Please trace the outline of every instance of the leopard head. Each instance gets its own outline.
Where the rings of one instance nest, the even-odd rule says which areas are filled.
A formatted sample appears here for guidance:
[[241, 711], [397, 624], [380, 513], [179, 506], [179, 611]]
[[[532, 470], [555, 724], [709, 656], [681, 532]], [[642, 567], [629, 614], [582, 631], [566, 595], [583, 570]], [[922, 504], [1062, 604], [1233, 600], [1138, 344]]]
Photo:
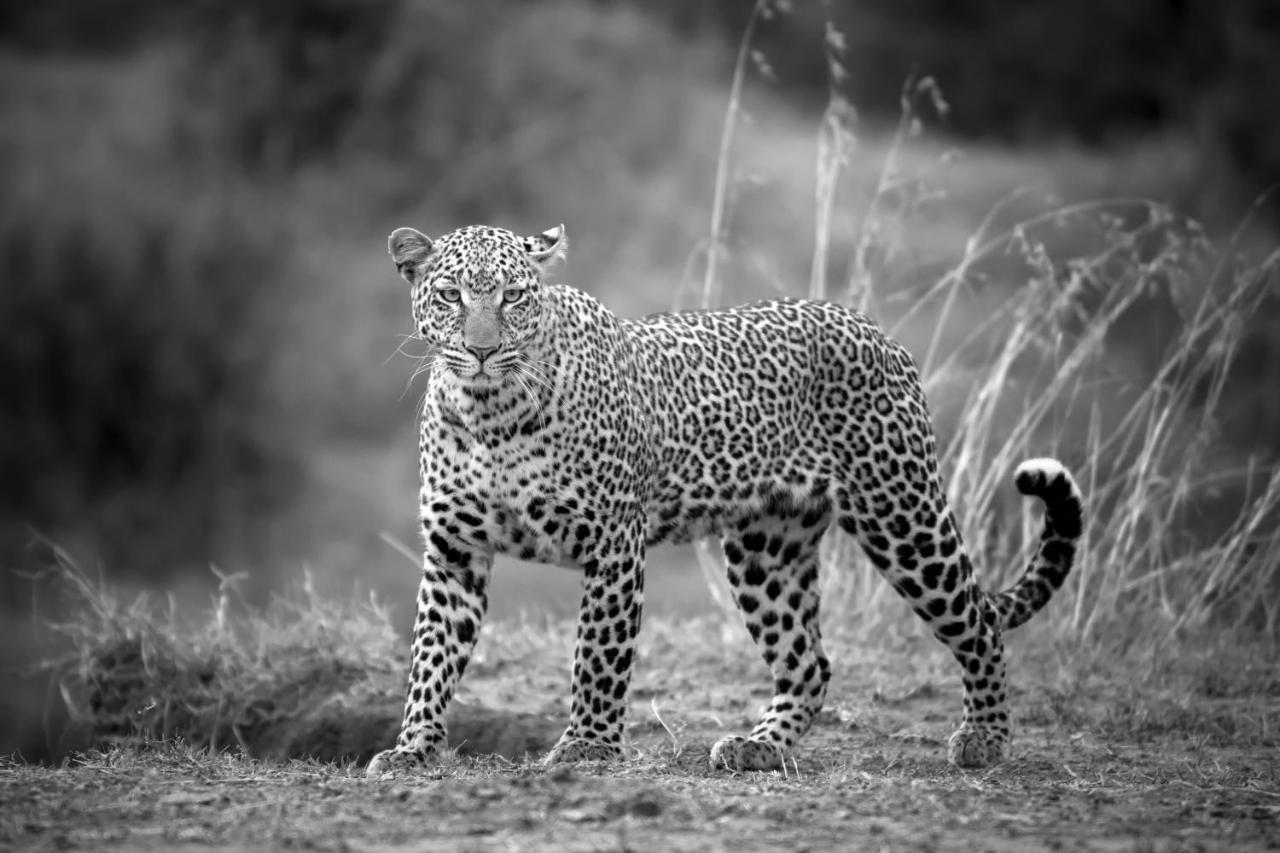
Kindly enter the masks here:
[[536, 339], [543, 319], [546, 288], [543, 279], [545, 271], [566, 252], [567, 242], [562, 225], [531, 237], [522, 237], [504, 229], [470, 225], [433, 240], [412, 228], [402, 227], [391, 233], [387, 244], [398, 271], [412, 287], [413, 316], [417, 332], [433, 349], [437, 364], [466, 384], [490, 384], [521, 368], [528, 358], [527, 347]]

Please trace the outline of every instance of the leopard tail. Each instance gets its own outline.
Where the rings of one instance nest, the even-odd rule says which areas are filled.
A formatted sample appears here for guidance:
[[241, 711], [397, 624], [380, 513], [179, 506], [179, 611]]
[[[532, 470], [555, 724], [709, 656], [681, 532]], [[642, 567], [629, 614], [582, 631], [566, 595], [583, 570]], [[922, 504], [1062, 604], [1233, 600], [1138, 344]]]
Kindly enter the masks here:
[[1040, 498], [1045, 506], [1044, 525], [1037, 550], [1022, 577], [1012, 587], [991, 595], [1004, 629], [1017, 628], [1040, 610], [1061, 586], [1072, 568], [1082, 530], [1083, 518], [1083, 501], [1081, 492], [1068, 470], [1055, 459], [1042, 458], [1025, 461], [1015, 471], [1015, 485], [1022, 494]]

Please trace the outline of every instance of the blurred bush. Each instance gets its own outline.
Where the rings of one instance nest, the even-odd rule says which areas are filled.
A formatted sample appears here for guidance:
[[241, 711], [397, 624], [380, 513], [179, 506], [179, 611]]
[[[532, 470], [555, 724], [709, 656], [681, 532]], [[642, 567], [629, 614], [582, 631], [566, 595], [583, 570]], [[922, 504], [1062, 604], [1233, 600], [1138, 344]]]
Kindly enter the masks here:
[[[270, 323], [261, 314], [288, 237], [262, 216], [263, 205], [223, 175], [184, 171], [150, 140], [94, 125], [102, 117], [90, 104], [77, 113], [57, 111], [10, 125], [3, 135], [9, 153], [0, 169], [7, 190], [0, 206], [0, 380], [6, 405], [0, 409], [0, 475], [7, 486], [0, 494], [0, 517], [54, 536], [72, 521], [100, 543], [150, 540], [156, 570], [175, 555], [164, 544], [197, 543], [214, 532], [213, 520], [263, 486], [262, 474], [280, 450], [263, 423], [260, 375], [270, 344]], [[20, 546], [30, 533], [7, 528], [5, 545]], [[10, 116], [24, 108], [7, 97]], [[126, 554], [104, 546], [104, 559]], [[17, 85], [40, 82], [26, 73]]]
[[[349, 154], [353, 135], [362, 155], [392, 155], [396, 149], [391, 104], [427, 68], [421, 59], [465, 55], [461, 12], [453, 7], [384, 0], [305, 0], [265, 4], [246, 1], [173, 4], [136, 0], [92, 4], [54, 2], [0, 5], [0, 144], [6, 193], [0, 201], [0, 273], [9, 284], [0, 293], [0, 383], [8, 403], [0, 413], [0, 474], [8, 485], [0, 497], [0, 559], [12, 567], [45, 560], [27, 549], [34, 530], [103, 561], [113, 572], [142, 576], [178, 573], [299, 486], [300, 446], [292, 439], [313, 400], [280, 397], [271, 383], [288, 318], [304, 298], [295, 239], [331, 211], [298, 213], [307, 170]], [[387, 55], [386, 36], [414, 10], [423, 42]], [[379, 200], [348, 197], [346, 213], [377, 208]], [[384, 133], [354, 133], [380, 113]], [[5, 573], [0, 592], [13, 592], [14, 575]]]
[[[580, 0], [433, 2], [426, 0], [194, 0], [180, 5], [149, 0], [0, 2], [0, 175], [7, 189], [0, 206], [0, 379], [8, 404], [0, 414], [6, 442], [0, 449], [0, 558], [21, 548], [27, 525], [59, 537], [68, 526], [94, 528], [88, 542], [109, 566], [142, 570], [131, 542], [147, 541], [147, 562], [159, 570], [178, 553], [201, 553], [225, 517], [248, 516], [297, 485], [298, 425], [343, 394], [366, 394], [342, 416], [367, 439], [380, 433], [366, 382], [299, 377], [311, 353], [283, 352], [290, 346], [369, 347], [356, 328], [306, 335], [305, 324], [332, 324], [333, 307], [310, 313], [317, 298], [345, 299], [341, 281], [307, 282], [322, 248], [299, 248], [319, 232], [376, 230], [389, 211], [426, 210], [443, 222], [488, 219], [539, 205], [603, 229], [597, 187], [608, 181], [616, 195], [675, 193], [645, 208], [611, 205], [609, 231], [629, 237], [616, 247], [584, 244], [574, 263], [595, 263], [641, 279], [665, 262], [651, 258], [657, 245], [690, 246], [688, 223], [706, 220], [684, 191], [690, 179], [710, 179], [716, 119], [704, 108], [683, 115], [698, 84], [727, 76], [723, 46], [737, 39], [750, 3], [602, 3]], [[1045, 139], [1067, 134], [1095, 142], [1132, 131], [1175, 125], [1212, 140], [1247, 175], [1280, 177], [1274, 114], [1254, 107], [1254, 86], [1277, 70], [1276, 22], [1265, 0], [1151, 0], [1119, 5], [1099, 0], [1011, 9], [1006, 3], [863, 0], [857, 3], [773, 3], [756, 41], [785, 94], [824, 97], [828, 71], [816, 41], [829, 15], [846, 34], [851, 98], [870, 114], [897, 115], [899, 84], [913, 67], [938, 77], [954, 107], [946, 119], [953, 130], [1008, 139]], [[682, 131], [685, 149], [698, 133], [702, 154], [672, 157], [671, 140]], [[274, 370], [286, 361], [300, 390], [282, 396]], [[650, 180], [661, 163], [673, 188]], [[331, 359], [365, 370], [346, 350]], [[629, 274], [621, 256], [647, 265]]]
[[[326, 411], [366, 437], [387, 421], [381, 395], [368, 406], [368, 375], [337, 384], [299, 345], [328, 347], [338, 371], [368, 368], [349, 348], [367, 345], [368, 329], [334, 326], [335, 300], [354, 299], [341, 276], [326, 270], [323, 282], [310, 281], [341, 231], [343, 252], [386, 212], [430, 204], [442, 219], [488, 218], [521, 206], [557, 176], [529, 166], [557, 141], [597, 125], [631, 139], [622, 155], [648, 157], [623, 171], [657, 163], [681, 111], [668, 94], [681, 65], [641, 83], [664, 31], [637, 11], [621, 9], [578, 18], [579, 2], [516, 4], [495, 0], [450, 4], [404, 0], [309, 0], [166, 3], [112, 0], [92, 6], [55, 0], [45, 4], [0, 4], [0, 176], [8, 189], [0, 206], [0, 385], [5, 392], [0, 453], [0, 562], [24, 566], [32, 529], [102, 562], [115, 574], [173, 574], [200, 564], [210, 547], [298, 487], [308, 419]], [[646, 94], [645, 110], [610, 95], [595, 76], [601, 56]], [[7, 572], [0, 593], [14, 589]], [[596, 168], [617, 172], [611, 159]]]
[[[1280, 116], [1263, 106], [1258, 93], [1280, 74], [1280, 7], [1272, 0], [1086, 0], [1013, 4], [996, 0], [856, 0], [852, 2], [771, 1], [766, 5], [778, 11], [760, 25], [754, 46], [765, 56], [783, 88], [819, 108], [827, 90], [827, 66], [814, 38], [831, 19], [846, 38], [847, 93], [860, 110], [873, 117], [896, 117], [900, 85], [910, 74], [935, 76], [953, 106], [945, 120], [951, 132], [971, 138], [1030, 145], [1071, 141], [1103, 146], [1140, 133], [1191, 133], [1205, 152], [1205, 179], [1227, 183], [1185, 200], [1205, 208], [1201, 215], [1235, 214], [1263, 188], [1280, 183]], [[711, 29], [732, 40], [741, 33], [753, 4], [737, 0], [698, 4], [661, 0], [652, 6], [675, 25], [689, 31]], [[1214, 172], [1219, 159], [1230, 168]]]
[[0, 46], [46, 57], [90, 56], [128, 56], [162, 43], [175, 46], [182, 57], [171, 81], [185, 101], [181, 116], [175, 116], [172, 141], [176, 156], [216, 156], [243, 169], [284, 171], [329, 152], [361, 109], [367, 73], [374, 68], [388, 30], [399, 18], [402, 0], [285, 0], [264, 4], [249, 0], [199, 0], [178, 4], [141, 0], [107, 0], [87, 6], [74, 0], [53, 0], [42, 4], [5, 3], [0, 10]]
[[[353, 329], [307, 336], [305, 324], [333, 322], [308, 304], [342, 293], [339, 280], [318, 291], [307, 279], [320, 249], [297, 244], [428, 204], [440, 221], [483, 219], [553, 202], [560, 216], [601, 225], [598, 195], [571, 188], [608, 180], [624, 196], [671, 157], [671, 138], [696, 123], [706, 151], [666, 170], [680, 181], [709, 172], [716, 129], [706, 110], [683, 118], [690, 96], [671, 92], [727, 73], [722, 45], [737, 40], [749, 2], [623, 4], [564, 0], [453, 4], [414, 0], [198, 0], [177, 5], [150, 0], [50, 1], [39, 4], [0, 2], [0, 174], [8, 189], [0, 205], [0, 383], [4, 390], [0, 557], [19, 549], [28, 525], [59, 537], [68, 525], [97, 529], [86, 538], [108, 566], [142, 569], [129, 542], [147, 541], [147, 560], [158, 571], [179, 552], [200, 553], [227, 516], [254, 516], [262, 504], [296, 486], [299, 424], [345, 392], [365, 402], [343, 409], [352, 429], [376, 436], [367, 382], [300, 377], [311, 353], [283, 353], [288, 346], [368, 346]], [[946, 120], [955, 131], [1007, 138], [1050, 138], [1065, 133], [1096, 142], [1133, 130], [1176, 124], [1212, 138], [1247, 175], [1274, 173], [1276, 117], [1253, 106], [1253, 86], [1276, 68], [1275, 21], [1265, 0], [1237, 0], [1221, 8], [1196, 0], [1036, 5], [863, 0], [855, 4], [775, 3], [755, 42], [787, 94], [823, 97], [828, 69], [815, 45], [828, 15], [845, 31], [853, 101], [872, 114], [897, 115], [899, 84], [913, 67], [938, 77], [954, 106]], [[703, 210], [666, 199], [654, 210], [627, 209], [626, 216], [653, 220], [643, 233], [623, 219], [610, 227], [633, 236], [615, 250], [648, 265], [660, 235], [682, 241]], [[605, 248], [586, 243], [575, 263], [615, 261]], [[282, 396], [272, 369], [286, 362], [298, 389]], [[332, 359], [363, 370], [364, 362], [341, 350]], [[682, 31], [690, 47], [667, 50]]]
[[[1257, 86], [1280, 73], [1280, 17], [1272, 0], [1135, 0], [1125, 3], [1091, 0], [1010, 6], [997, 0], [860, 0], [840, 3], [770, 0], [771, 14], [754, 41], [788, 93], [817, 101], [825, 97], [828, 72], [814, 41], [831, 19], [848, 40], [849, 96], [870, 116], [896, 117], [900, 84], [911, 72], [938, 77], [954, 106], [947, 120], [952, 130], [966, 135], [1022, 142], [1076, 140], [1102, 144], [1139, 131], [1190, 129], [1227, 156], [1249, 188], [1280, 182], [1275, 111], [1257, 108]], [[124, 51], [165, 39], [181, 39], [193, 51], [195, 85], [216, 117], [212, 130], [247, 162], [287, 165], [305, 154], [328, 150], [356, 115], [368, 118], [370, 106], [413, 104], [408, 88], [429, 87], [439, 108], [469, 93], [467, 87], [439, 85], [469, 79], [475, 69], [501, 74], [508, 64], [483, 65], [495, 57], [486, 37], [508, 30], [502, 20], [524, 16], [535, 3], [480, 1], [462, 4], [397, 0], [291, 0], [263, 4], [247, 0], [190, 0], [180, 5], [149, 0], [54, 0], [33, 4], [9, 0], [0, 4], [0, 45], [27, 51], [98, 54]], [[692, 4], [675, 0], [628, 4], [583, 0], [563, 16], [564, 28], [607, 20], [598, 10], [629, 5], [687, 35], [736, 42], [754, 3], [740, 0]], [[535, 53], [540, 34], [510, 54], [516, 60]], [[451, 114], [466, 136], [471, 118], [465, 111]], [[526, 80], [546, 92], [555, 90], [549, 81]]]

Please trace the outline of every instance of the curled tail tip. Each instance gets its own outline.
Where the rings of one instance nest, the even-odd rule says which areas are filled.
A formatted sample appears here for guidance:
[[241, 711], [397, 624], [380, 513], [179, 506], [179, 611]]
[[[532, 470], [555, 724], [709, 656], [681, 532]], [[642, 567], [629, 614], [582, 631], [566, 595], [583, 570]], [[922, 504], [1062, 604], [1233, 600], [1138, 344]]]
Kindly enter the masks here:
[[1070, 472], [1057, 460], [1050, 458], [1036, 458], [1022, 463], [1015, 471], [1015, 484], [1022, 494], [1039, 498], [1044, 504], [1044, 525], [1036, 553], [1023, 576], [1014, 586], [996, 595], [997, 605], [1003, 626], [1008, 630], [1025, 622], [1043, 607], [1062, 585], [1071, 569], [1076, 553], [1077, 541], [1082, 534], [1084, 509], [1082, 495]]
[[1040, 497], [1047, 501], [1055, 501], [1065, 499], [1075, 494], [1078, 498], [1079, 493], [1073, 478], [1065, 466], [1056, 459], [1045, 457], [1027, 460], [1020, 464], [1015, 471], [1014, 479], [1016, 487], [1024, 495]]
[[1046, 504], [1046, 536], [1054, 535], [1074, 540], [1081, 535], [1084, 508], [1082, 494], [1073, 477], [1064, 465], [1053, 458], [1038, 458], [1025, 461], [1015, 471], [1015, 484], [1022, 494], [1039, 498]]

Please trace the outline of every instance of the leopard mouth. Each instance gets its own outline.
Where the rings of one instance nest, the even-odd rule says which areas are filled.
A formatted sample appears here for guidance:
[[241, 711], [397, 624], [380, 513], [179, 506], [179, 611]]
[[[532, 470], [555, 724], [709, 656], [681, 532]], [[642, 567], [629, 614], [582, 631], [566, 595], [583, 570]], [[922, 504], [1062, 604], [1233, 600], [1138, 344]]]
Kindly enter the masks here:
[[446, 374], [461, 384], [474, 384], [490, 386], [501, 381], [509, 370], [501, 363], [507, 359], [491, 357], [480, 361], [471, 356], [457, 353], [445, 353], [440, 360], [440, 365]]
[[536, 361], [532, 361], [518, 350], [504, 347], [502, 352], [493, 354], [482, 361], [472, 358], [455, 357], [445, 360], [443, 367], [458, 386], [465, 389], [493, 391], [504, 386], [516, 387], [531, 397], [537, 397], [541, 389], [549, 386], [551, 381], [547, 367]]
[[506, 371], [493, 369], [485, 365], [472, 366], [469, 370], [461, 370], [455, 369], [451, 371], [457, 380], [464, 385], [471, 385], [490, 388], [502, 384], [506, 377]]

